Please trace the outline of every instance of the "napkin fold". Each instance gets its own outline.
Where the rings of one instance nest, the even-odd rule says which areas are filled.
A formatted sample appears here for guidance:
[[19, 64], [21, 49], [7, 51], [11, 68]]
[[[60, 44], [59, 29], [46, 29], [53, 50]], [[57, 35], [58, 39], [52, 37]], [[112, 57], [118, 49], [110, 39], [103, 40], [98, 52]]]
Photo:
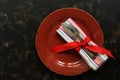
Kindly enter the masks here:
[[[84, 47], [87, 45], [89, 47], [90, 46], [94, 46], [92, 47], [97, 46], [102, 50], [104, 50], [104, 53], [106, 50], [106, 52], [108, 51], [109, 53], [108, 55], [112, 57], [113, 57], [111, 53], [109, 51], [105, 49], [100, 47], [90, 39], [89, 38], [81, 28], [70, 18], [68, 18], [65, 22], [61, 24], [59, 28], [58, 27], [57, 32], [68, 44], [63, 45], [54, 47], [53, 50], [57, 52], [57, 51], [60, 52], [60, 50], [64, 50], [63, 51], [67, 49], [65, 48], [71, 49], [75, 47], [75, 48], [83, 59], [88, 65], [90, 68], [96, 71], [108, 58], [108, 56], [107, 55], [102, 53], [101, 55], [101, 53], [97, 53], [97, 54], [88, 50], [90, 48], [86, 49], [87, 47]], [[94, 57], [94, 58], [92, 57], [93, 55]], [[102, 52], [101, 50], [100, 52]], [[78, 48], [79, 47], [81, 48]]]

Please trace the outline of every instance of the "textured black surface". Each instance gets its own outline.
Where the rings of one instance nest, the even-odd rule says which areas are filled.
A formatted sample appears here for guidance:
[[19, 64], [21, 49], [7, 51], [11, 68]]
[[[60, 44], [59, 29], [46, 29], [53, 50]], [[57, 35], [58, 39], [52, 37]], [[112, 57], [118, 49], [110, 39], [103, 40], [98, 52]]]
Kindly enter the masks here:
[[[119, 76], [120, 76], [120, 47], [120, 0], [68, 0], [18, 0], [0, 0], [0, 80], [120, 80]], [[39, 26], [39, 25], [44, 18], [53, 11], [60, 8], [64, 8], [66, 7], [74, 7], [82, 9], [88, 12], [95, 17], [100, 24], [104, 34], [105, 41], [104, 45], [107, 49], [111, 50], [114, 55], [115, 55], [116, 59], [114, 60], [110, 58], [98, 71], [89, 70], [89, 71], [81, 75], [76, 76], [72, 77], [67, 77], [55, 74], [46, 68], [39, 59], [36, 51], [35, 44], [35, 38], [36, 32]]]

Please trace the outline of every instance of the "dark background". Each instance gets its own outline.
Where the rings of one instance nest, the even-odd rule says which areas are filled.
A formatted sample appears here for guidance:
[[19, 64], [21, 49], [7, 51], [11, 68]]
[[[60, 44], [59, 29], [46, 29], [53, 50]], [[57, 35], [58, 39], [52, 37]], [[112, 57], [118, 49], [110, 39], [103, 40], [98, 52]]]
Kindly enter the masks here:
[[[120, 51], [120, 22], [120, 0], [0, 0], [0, 80], [120, 80]], [[69, 77], [58, 75], [47, 69], [42, 63], [38, 57], [35, 46], [35, 38], [36, 32], [42, 20], [49, 14], [55, 10], [60, 8], [64, 8], [66, 7], [74, 7], [85, 10], [86, 11], [96, 18], [99, 23], [100, 24], [104, 34], [104, 41], [105, 39], [104, 45], [107, 49], [111, 50], [114, 55], [116, 58], [115, 60], [110, 58], [108, 60], [98, 71], [89, 70], [89, 71], [81, 75], [70, 77]]]

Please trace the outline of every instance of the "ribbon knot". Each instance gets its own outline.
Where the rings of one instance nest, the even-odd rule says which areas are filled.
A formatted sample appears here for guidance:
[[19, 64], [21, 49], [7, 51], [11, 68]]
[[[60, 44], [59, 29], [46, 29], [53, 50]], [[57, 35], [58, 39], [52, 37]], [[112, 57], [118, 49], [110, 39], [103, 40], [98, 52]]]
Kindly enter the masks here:
[[89, 39], [91, 38], [87, 37], [82, 41], [78, 43], [82, 46], [88, 45], [86, 44], [91, 40]]
[[89, 36], [88, 38], [87, 36], [83, 41], [79, 42], [73, 42], [76, 43], [76, 48], [74, 48], [78, 51], [83, 47], [87, 46], [87, 45], [90, 40]]
[[83, 41], [79, 42], [74, 41], [76, 42], [72, 42], [64, 44], [57, 46], [53, 47], [52, 50], [58, 53], [61, 52], [72, 49], [76, 49], [77, 51], [81, 51], [79, 50], [83, 47], [93, 52], [99, 54], [97, 53], [101, 54], [105, 54], [113, 58], [114, 58], [114, 57], [110, 51], [106, 49], [96, 45], [97, 46], [89, 45], [88, 46], [88, 42], [92, 40], [88, 37], [86, 37]]

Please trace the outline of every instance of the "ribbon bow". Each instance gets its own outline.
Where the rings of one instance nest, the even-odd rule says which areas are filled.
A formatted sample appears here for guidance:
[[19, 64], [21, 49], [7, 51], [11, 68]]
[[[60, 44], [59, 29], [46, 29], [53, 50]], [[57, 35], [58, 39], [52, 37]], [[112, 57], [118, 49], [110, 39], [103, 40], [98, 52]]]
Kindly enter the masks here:
[[53, 47], [52, 50], [58, 53], [61, 52], [72, 49], [76, 49], [78, 51], [82, 48], [80, 47], [84, 47], [89, 50], [93, 52], [99, 54], [97, 53], [101, 54], [105, 54], [109, 56], [110, 57], [115, 58], [110, 51], [106, 49], [96, 45], [96, 46], [86, 44], [90, 41], [92, 40], [88, 37], [86, 37], [83, 41], [79, 42], [74, 41], [76, 42], [72, 42], [64, 44], [57, 46]]

